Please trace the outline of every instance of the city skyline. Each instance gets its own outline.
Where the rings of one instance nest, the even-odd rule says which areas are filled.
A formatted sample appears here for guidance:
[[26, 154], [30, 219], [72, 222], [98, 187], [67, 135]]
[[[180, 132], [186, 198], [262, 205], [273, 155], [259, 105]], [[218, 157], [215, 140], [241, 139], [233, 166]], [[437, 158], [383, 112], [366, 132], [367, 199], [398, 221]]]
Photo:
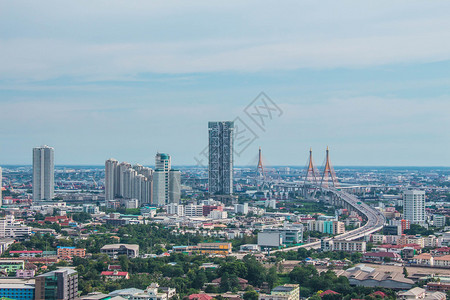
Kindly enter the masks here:
[[260, 145], [270, 165], [304, 165], [308, 148], [312, 147], [319, 164], [326, 146], [330, 146], [335, 165], [374, 166], [450, 166], [449, 95], [450, 42], [448, 28], [450, 2], [409, 2], [405, 10], [405, 3], [378, 2], [368, 7], [362, 3], [328, 1], [321, 7], [300, 2], [259, 4], [253, 1], [227, 3], [220, 6], [204, 2], [188, 5], [182, 2], [174, 6], [162, 2], [137, 4], [133, 7], [113, 0], [108, 7], [88, 2], [82, 6], [92, 13], [87, 15], [80, 5], [43, 1], [25, 4], [15, 1], [4, 4], [0, 13], [0, 27], [12, 29], [0, 34], [0, 97], [2, 138], [0, 142], [0, 164], [30, 164], [28, 149], [40, 144], [50, 144], [57, 149], [56, 164], [101, 165], [106, 157], [135, 161], [145, 165], [153, 164], [153, 153], [164, 150], [177, 158], [177, 165], [196, 165], [194, 157], [207, 146], [207, 122], [211, 120], [232, 120], [241, 116], [249, 103], [263, 90], [284, 112], [263, 130], [246, 119], [259, 138], [235, 160], [235, 165], [252, 165]]

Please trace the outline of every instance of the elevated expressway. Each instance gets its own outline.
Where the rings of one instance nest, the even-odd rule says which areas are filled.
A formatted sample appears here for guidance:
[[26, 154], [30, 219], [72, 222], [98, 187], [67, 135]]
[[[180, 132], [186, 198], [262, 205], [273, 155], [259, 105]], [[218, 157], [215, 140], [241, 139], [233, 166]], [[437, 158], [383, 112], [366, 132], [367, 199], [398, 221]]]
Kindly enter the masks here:
[[[382, 229], [386, 220], [383, 214], [366, 204], [360, 201], [356, 196], [349, 193], [332, 188], [322, 188], [321, 190], [327, 194], [330, 198], [331, 203], [337, 205], [356, 211], [366, 219], [366, 223], [361, 227], [333, 237], [336, 240], [346, 240], [350, 241], [359, 239]], [[313, 249], [318, 249], [321, 245], [321, 241], [281, 249], [272, 251], [272, 253], [280, 251], [287, 251], [296, 250], [300, 248]]]

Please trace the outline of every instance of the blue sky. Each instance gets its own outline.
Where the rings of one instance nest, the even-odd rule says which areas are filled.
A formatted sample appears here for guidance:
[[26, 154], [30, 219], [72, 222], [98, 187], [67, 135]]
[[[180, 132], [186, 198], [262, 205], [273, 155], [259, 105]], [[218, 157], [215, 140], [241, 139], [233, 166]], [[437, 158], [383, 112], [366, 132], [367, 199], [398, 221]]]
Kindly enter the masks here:
[[207, 122], [211, 120], [230, 120], [244, 115], [243, 110], [262, 90], [282, 109], [283, 114], [268, 123], [265, 132], [253, 127], [259, 138], [235, 159], [237, 165], [255, 164], [258, 146], [262, 146], [265, 159], [270, 165], [305, 165], [310, 146], [318, 164], [322, 163], [326, 146], [330, 146], [334, 165], [384, 165], [450, 166], [450, 1], [320, 1], [228, 1], [224, 2], [202, 1], [45, 1], [0, 1], [0, 164], [31, 164], [31, 147], [46, 144], [55, 147], [55, 164], [101, 164], [110, 157], [135, 163], [153, 164], [156, 151], [169, 152], [175, 165], [190, 165], [207, 144]]

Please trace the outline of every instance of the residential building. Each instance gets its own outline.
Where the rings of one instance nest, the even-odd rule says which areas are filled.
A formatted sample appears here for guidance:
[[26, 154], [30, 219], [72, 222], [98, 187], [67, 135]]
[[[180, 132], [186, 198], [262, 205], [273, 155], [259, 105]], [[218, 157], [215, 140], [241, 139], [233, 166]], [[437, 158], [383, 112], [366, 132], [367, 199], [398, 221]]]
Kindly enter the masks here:
[[247, 215], [248, 213], [248, 203], [243, 203], [245, 204], [235, 204], [234, 207], [234, 211], [236, 214], [240, 214]]
[[202, 217], [203, 215], [203, 205], [202, 205], [189, 204], [185, 206], [185, 216], [190, 217]]
[[103, 246], [100, 250], [100, 253], [104, 253], [113, 258], [122, 255], [126, 255], [130, 258], [135, 258], [139, 256], [139, 245], [135, 244], [111, 244]]
[[35, 279], [35, 300], [47, 300], [51, 299], [58, 300], [71, 300], [77, 298], [78, 288], [78, 276], [77, 272], [73, 269], [66, 268], [62, 268], [37, 276]]
[[69, 257], [70, 258], [75, 257], [75, 256], [84, 258], [86, 255], [86, 249], [83, 248], [67, 247], [58, 246], [57, 249], [57, 254], [58, 258], [65, 258]]
[[179, 170], [171, 169], [169, 172], [169, 203], [174, 203], [178, 204], [180, 203], [181, 193], [181, 173]]
[[364, 241], [356, 241], [338, 240], [334, 240], [327, 238], [325, 238], [321, 240], [321, 250], [324, 251], [336, 251], [355, 252], [359, 252], [364, 253], [366, 250], [366, 242]]
[[209, 169], [208, 167], [209, 176], [208, 180], [209, 186], [209, 193], [212, 195], [231, 195], [233, 192], [233, 140], [234, 122], [230, 121], [223, 122], [209, 122], [208, 126], [209, 134]]
[[14, 244], [15, 240], [11, 238], [0, 238], [0, 255], [5, 251], [13, 244]]
[[332, 222], [333, 234], [336, 235], [337, 235], [345, 233], [345, 223], [344, 223], [340, 221], [334, 221]]
[[174, 203], [170, 203], [165, 206], [167, 214], [171, 215], [184, 216], [185, 214], [185, 206], [183, 205], [178, 204]]
[[116, 170], [119, 163], [118, 161], [112, 158], [105, 161], [105, 199], [106, 201], [115, 199], [115, 197], [118, 193], [117, 188], [118, 190], [118, 183], [115, 182], [116, 178]]
[[49, 201], [53, 200], [54, 196], [54, 148], [44, 145], [44, 146], [33, 148], [33, 202], [45, 201]]
[[108, 159], [105, 163], [105, 198], [108, 207], [112, 207], [116, 205], [117, 198], [121, 200], [126, 199], [137, 199], [138, 205], [152, 203], [152, 178], [153, 170], [151, 169], [137, 164], [133, 166], [130, 163], [124, 162], [119, 163], [116, 159]]
[[424, 266], [433, 266], [434, 264], [434, 260], [433, 256], [429, 253], [424, 253], [417, 255], [412, 258], [412, 264]]
[[436, 227], [441, 228], [445, 226], [446, 224], [446, 216], [444, 215], [433, 215], [433, 225]]
[[260, 294], [259, 299], [260, 300], [298, 300], [300, 297], [300, 289], [298, 284], [285, 284], [281, 286], [278, 286], [272, 289], [270, 295], [264, 294]]
[[409, 221], [413, 224], [418, 224], [424, 227], [425, 223], [425, 191], [415, 190], [407, 190], [403, 192], [403, 208], [404, 218]]

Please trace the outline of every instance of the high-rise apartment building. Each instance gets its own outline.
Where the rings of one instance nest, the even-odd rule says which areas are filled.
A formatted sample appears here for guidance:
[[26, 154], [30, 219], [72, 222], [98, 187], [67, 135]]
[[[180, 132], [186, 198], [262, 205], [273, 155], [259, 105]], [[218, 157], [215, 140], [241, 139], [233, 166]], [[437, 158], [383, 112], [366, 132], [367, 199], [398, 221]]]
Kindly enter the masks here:
[[153, 169], [139, 165], [135, 165], [132, 167], [130, 163], [124, 162], [120, 163], [114, 159], [108, 159], [105, 163], [105, 200], [110, 201], [116, 199], [138, 199], [139, 205], [148, 203], [152, 203], [152, 179]]
[[45, 145], [40, 147], [33, 148], [33, 201], [48, 201], [53, 199], [54, 195], [54, 148]]
[[209, 193], [216, 195], [229, 195], [233, 193], [233, 140], [234, 122], [230, 121], [224, 122], [209, 122], [208, 126], [209, 134]]
[[425, 212], [425, 191], [415, 190], [407, 190], [403, 192], [403, 209], [404, 219], [409, 220], [413, 224], [425, 225], [425, 219], [426, 221]]
[[180, 171], [171, 168], [171, 158], [168, 154], [162, 153], [157, 153], [155, 159], [155, 170], [153, 178], [153, 203], [159, 206], [163, 206], [170, 203], [180, 203], [181, 185], [181, 175]]
[[180, 203], [181, 191], [181, 173], [179, 170], [171, 169], [169, 173], [169, 203]]
[[118, 161], [114, 159], [108, 159], [105, 163], [105, 200], [114, 200], [114, 196], [116, 195], [116, 191], [114, 190], [116, 186], [115, 181], [117, 171], [116, 170], [118, 165]]

